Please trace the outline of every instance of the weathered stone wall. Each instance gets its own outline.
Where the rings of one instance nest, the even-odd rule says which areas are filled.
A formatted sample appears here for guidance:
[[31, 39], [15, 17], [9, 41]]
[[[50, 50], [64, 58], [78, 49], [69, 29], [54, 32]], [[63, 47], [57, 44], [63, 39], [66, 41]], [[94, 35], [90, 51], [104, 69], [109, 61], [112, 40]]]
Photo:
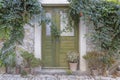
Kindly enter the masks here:
[[3, 45], [3, 41], [1, 39], [0, 41], [0, 49], [1, 49]]
[[[24, 40], [23, 39], [23, 44], [18, 46], [18, 51], [20, 47], [21, 48], [24, 50], [29, 51], [27, 52], [32, 52], [33, 54], [34, 50], [34, 27], [29, 26], [31, 25], [26, 24], [24, 27], [25, 31]], [[0, 40], [0, 50], [2, 48], [4, 41], [5, 40]]]
[[[18, 65], [21, 64], [22, 60], [22, 58], [20, 54], [22, 49], [22, 51], [27, 51], [31, 53], [34, 53], [34, 36], [35, 32], [34, 31], [34, 27], [31, 27], [31, 26], [27, 24], [24, 26], [25, 32], [23, 43], [22, 45], [18, 45], [16, 48], [16, 52], [17, 56], [16, 54], [16, 60]], [[2, 41], [4, 40], [0, 40], [0, 50], [2, 47], [4, 42]]]
[[22, 63], [22, 59], [21, 55], [20, 55], [22, 51], [27, 51], [31, 53], [34, 53], [34, 27], [29, 26], [31, 25], [26, 24], [24, 27], [25, 31], [23, 42], [23, 44], [18, 46], [17, 49], [16, 55], [17, 53], [16, 58], [17, 56], [16, 60], [18, 65], [21, 65]]
[[34, 27], [31, 27], [31, 26], [27, 24], [24, 26], [25, 32], [23, 43], [21, 46], [18, 46], [24, 50], [29, 52], [32, 53], [34, 52]]
[[87, 52], [91, 51], [96, 50], [96, 47], [92, 42], [91, 34], [93, 33], [90, 33], [94, 31], [93, 27], [89, 27], [93, 25], [88, 25], [87, 29], [86, 27], [86, 32], [87, 32], [85, 36], [86, 38], [86, 45], [87, 49], [86, 47], [87, 51], [86, 49]]

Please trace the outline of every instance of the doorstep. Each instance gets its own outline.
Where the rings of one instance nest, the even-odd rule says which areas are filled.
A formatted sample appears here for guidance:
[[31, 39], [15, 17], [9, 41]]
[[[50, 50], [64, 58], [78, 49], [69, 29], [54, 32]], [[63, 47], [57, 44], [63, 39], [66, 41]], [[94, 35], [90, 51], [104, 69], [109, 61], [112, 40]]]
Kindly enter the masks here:
[[[67, 70], [69, 69], [41, 69], [40, 71], [36, 71], [37, 74], [42, 74], [55, 75], [55, 74], [60, 75], [68, 75]], [[79, 70], [72, 72], [71, 70], [72, 74], [70, 75], [81, 75], [79, 76], [86, 75], [90, 75], [86, 72], [80, 72], [80, 70]]]

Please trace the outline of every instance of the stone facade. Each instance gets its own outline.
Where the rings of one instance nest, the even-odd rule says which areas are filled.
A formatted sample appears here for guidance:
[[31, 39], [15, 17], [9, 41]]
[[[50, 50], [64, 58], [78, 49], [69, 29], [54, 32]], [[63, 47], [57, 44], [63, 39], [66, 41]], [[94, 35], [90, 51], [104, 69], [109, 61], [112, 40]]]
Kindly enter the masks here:
[[0, 50], [2, 47], [4, 42], [1, 40], [0, 43]]
[[31, 25], [26, 24], [24, 27], [25, 31], [24, 40], [23, 41], [23, 45], [20, 46], [22, 49], [31, 53], [34, 53], [34, 37], [35, 39], [34, 35], [35, 35], [34, 31], [34, 27], [29, 26]]
[[92, 43], [92, 38], [91, 37], [93, 30], [94, 32], [92, 25], [90, 25], [86, 27], [86, 36], [85, 34], [86, 40], [86, 46], [87, 46], [86, 50], [87, 52], [91, 51], [96, 50], [96, 46]]
[[[24, 39], [23, 40], [23, 44], [18, 46], [18, 48], [22, 48], [24, 50], [28, 51], [32, 53], [34, 53], [34, 35], [35, 35], [34, 31], [34, 27], [29, 26], [31, 25], [26, 24], [24, 27], [25, 31]], [[2, 48], [4, 41], [5, 40], [0, 40], [0, 50]]]
[[24, 28], [25, 32], [24, 36], [23, 43], [22, 45], [17, 46], [17, 50], [16, 55], [17, 53], [16, 58], [17, 56], [16, 60], [18, 65], [21, 65], [22, 63], [22, 58], [20, 54], [21, 54], [21, 50], [24, 51], [28, 51], [30, 53], [34, 53], [34, 33], [35, 35], [34, 31], [34, 27], [31, 26], [27, 24], [25, 24]]
[[[38, 26], [38, 23], [33, 21], [34, 25], [35, 23], [34, 27], [31, 27], [31, 26], [27, 24], [24, 26], [25, 30], [25, 36], [23, 41], [23, 45], [18, 46], [18, 50], [19, 48], [33, 53], [34, 53], [37, 58], [42, 58], [42, 42], [41, 40], [42, 36], [41, 32], [42, 34], [42, 30], [40, 26], [39, 24]], [[79, 53], [80, 57], [80, 62], [79, 66], [81, 71], [86, 71], [86, 65], [85, 61], [82, 56], [86, 54], [86, 38], [84, 37], [86, 32], [85, 30], [86, 24], [85, 26], [84, 22], [80, 22], [79, 27], [79, 35], [80, 33], [79, 38], [79, 49], [80, 55]], [[52, 5], [53, 6], [57, 6], [55, 5], [60, 6], [66, 6], [67, 3], [67, 5], [69, 4], [67, 0], [42, 0], [42, 4], [51, 4], [48, 6]], [[0, 43], [0, 48], [2, 45], [2, 43]]]

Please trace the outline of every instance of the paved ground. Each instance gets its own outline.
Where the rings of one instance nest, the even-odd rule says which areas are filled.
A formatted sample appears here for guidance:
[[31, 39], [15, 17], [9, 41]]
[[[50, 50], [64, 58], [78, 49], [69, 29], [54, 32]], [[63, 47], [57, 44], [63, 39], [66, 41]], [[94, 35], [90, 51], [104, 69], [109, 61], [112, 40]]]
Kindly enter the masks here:
[[37, 75], [29, 75], [26, 77], [21, 77], [20, 75], [16, 75], [4, 74], [0, 74], [0, 80], [120, 80], [120, 78], [119, 77], [115, 78], [105, 77], [99, 77], [101, 76], [93, 78], [92, 76], [82, 76], [68, 75], [56, 75], [58, 74], [54, 75], [48, 75], [44, 74], [43, 76], [43, 74]]

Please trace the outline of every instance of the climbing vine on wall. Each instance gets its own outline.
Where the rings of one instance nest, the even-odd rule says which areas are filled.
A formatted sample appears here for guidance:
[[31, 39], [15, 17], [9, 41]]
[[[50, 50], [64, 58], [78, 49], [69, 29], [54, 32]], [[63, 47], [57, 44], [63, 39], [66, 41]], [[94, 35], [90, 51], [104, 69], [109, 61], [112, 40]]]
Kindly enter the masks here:
[[[110, 55], [114, 55], [115, 53], [119, 53], [120, 45], [120, 2], [117, 1], [119, 0], [69, 0], [70, 4], [69, 14], [70, 16], [70, 21], [74, 20], [74, 24], [78, 24], [79, 23], [79, 19], [81, 16], [85, 18], [84, 19], [88, 27], [93, 27], [94, 31], [91, 35], [92, 41], [101, 51], [107, 51]], [[92, 26], [88, 25], [90, 24], [94, 24]]]
[[[35, 15], [39, 15], [41, 21], [44, 21], [45, 20], [43, 16], [42, 17], [43, 11], [43, 9], [40, 2], [37, 1], [39, 0], [1, 0], [0, 3], [0, 31], [4, 30], [2, 31], [7, 32], [7, 37], [5, 41], [4, 45], [2, 49], [2, 53], [5, 53], [10, 52], [8, 51], [14, 49], [16, 44], [22, 44], [22, 41], [24, 37], [24, 25], [29, 22], [31, 18]], [[4, 36], [3, 34], [2, 36]]]

